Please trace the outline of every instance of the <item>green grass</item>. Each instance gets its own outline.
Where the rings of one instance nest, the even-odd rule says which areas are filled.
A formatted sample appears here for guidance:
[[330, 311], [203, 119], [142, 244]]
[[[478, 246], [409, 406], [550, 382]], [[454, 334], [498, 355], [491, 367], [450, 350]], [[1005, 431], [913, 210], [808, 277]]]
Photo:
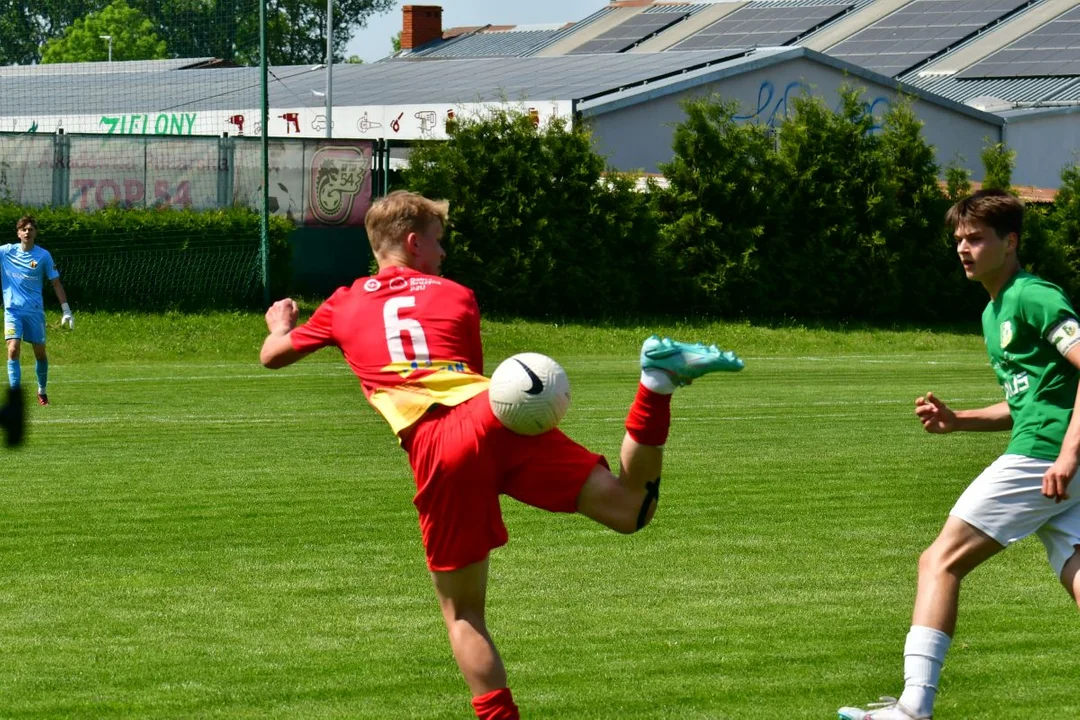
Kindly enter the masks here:
[[[468, 718], [468, 695], [454, 665], [423, 562], [406, 460], [383, 421], [370, 409], [336, 351], [324, 351], [283, 372], [264, 371], [256, 362], [264, 325], [256, 315], [159, 316], [80, 314], [74, 334], [50, 330], [52, 408], [32, 407], [28, 447], [0, 457], [0, 718]], [[963, 408], [1000, 399], [978, 335], [735, 325], [655, 328], [734, 347], [748, 360], [744, 374], [703, 379], [677, 396], [660, 513], [647, 531], [623, 538], [580, 517], [552, 515], [505, 501], [511, 543], [493, 554], [489, 619], [519, 702], [528, 718], [832, 718], [836, 707], [899, 692], [918, 553], [932, 540], [959, 492], [1006, 445], [1004, 435], [925, 436], [912, 416], [912, 399], [929, 388]], [[1080, 630], [1072, 603], [1051, 574], [1038, 541], [1028, 539], [975, 573], [965, 584], [958, 637], [948, 658], [936, 717], [966, 720], [1080, 716], [1075, 687]], [[646, 329], [487, 322], [484, 329], [489, 371], [505, 355], [528, 348], [557, 356], [570, 373], [575, 401], [563, 429], [614, 460], [636, 379], [636, 351]], [[33, 383], [28, 352], [23, 377]]]

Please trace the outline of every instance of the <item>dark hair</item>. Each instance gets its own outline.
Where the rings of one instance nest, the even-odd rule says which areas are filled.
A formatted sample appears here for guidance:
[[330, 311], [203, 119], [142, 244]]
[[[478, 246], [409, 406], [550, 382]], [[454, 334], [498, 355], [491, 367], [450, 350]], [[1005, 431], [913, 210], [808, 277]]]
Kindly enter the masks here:
[[30, 226], [37, 228], [37, 223], [35, 218], [31, 215], [24, 215], [17, 221], [16, 226], [16, 230], [22, 229], [23, 227]]
[[954, 204], [946, 214], [946, 223], [954, 232], [961, 224], [977, 221], [993, 229], [996, 234], [1003, 239], [1011, 233], [1015, 233], [1018, 240], [1021, 236], [1023, 223], [1024, 205], [1022, 201], [1008, 192], [998, 189], [988, 189], [978, 191]]

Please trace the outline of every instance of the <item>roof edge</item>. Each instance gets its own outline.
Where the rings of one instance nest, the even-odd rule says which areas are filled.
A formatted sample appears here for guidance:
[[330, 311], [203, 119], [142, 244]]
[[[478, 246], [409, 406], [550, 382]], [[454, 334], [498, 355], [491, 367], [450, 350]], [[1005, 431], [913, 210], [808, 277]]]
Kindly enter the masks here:
[[999, 127], [1005, 124], [1005, 119], [998, 115], [979, 110], [848, 62], [802, 46], [784, 48], [777, 52], [762, 53], [760, 49], [748, 51], [722, 62], [715, 69], [701, 68], [693, 77], [666, 82], [662, 80], [636, 88], [612, 91], [580, 103], [578, 108], [585, 116], [596, 116], [622, 109], [755, 70], [766, 68], [801, 58], [806, 58], [868, 81]]

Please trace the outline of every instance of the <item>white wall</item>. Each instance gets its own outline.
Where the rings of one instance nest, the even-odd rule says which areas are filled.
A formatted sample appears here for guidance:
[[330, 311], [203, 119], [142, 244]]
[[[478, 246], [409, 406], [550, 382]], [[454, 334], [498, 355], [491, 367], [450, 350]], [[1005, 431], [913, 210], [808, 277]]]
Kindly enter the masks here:
[[1070, 108], [1066, 111], [1008, 118], [1005, 141], [1017, 153], [1013, 179], [1013, 185], [1043, 188], [1056, 188], [1060, 186], [1060, 173], [1063, 167], [1077, 162], [1080, 158], [1080, 108]]
[[[685, 117], [679, 103], [685, 98], [707, 96], [717, 92], [725, 98], [740, 100], [745, 118], [764, 122], [775, 121], [784, 113], [788, 99], [808, 90], [824, 97], [834, 107], [838, 102], [837, 89], [846, 82], [867, 89], [864, 99], [874, 107], [875, 116], [881, 117], [897, 94], [895, 90], [874, 84], [855, 76], [846, 76], [839, 70], [806, 58], [797, 58], [771, 66], [746, 72], [717, 82], [587, 118], [594, 130], [598, 149], [618, 169], [658, 172], [657, 164], [672, 158], [671, 141], [674, 126]], [[984, 144], [983, 138], [1000, 139], [997, 125], [915, 98], [915, 111], [925, 123], [924, 134], [928, 142], [936, 147], [938, 161], [943, 167], [959, 154], [978, 180], [982, 175], [979, 154]]]

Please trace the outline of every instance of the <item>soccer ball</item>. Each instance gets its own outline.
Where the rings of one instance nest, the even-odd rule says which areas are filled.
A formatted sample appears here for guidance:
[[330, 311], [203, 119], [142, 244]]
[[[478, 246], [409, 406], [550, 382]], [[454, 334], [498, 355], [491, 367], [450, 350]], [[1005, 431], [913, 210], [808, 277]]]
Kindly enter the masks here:
[[537, 435], [555, 428], [567, 412], [570, 402], [569, 380], [563, 368], [552, 358], [536, 353], [521, 353], [504, 360], [492, 374], [489, 395], [490, 405], [495, 416], [503, 426], [515, 433], [525, 435]]

